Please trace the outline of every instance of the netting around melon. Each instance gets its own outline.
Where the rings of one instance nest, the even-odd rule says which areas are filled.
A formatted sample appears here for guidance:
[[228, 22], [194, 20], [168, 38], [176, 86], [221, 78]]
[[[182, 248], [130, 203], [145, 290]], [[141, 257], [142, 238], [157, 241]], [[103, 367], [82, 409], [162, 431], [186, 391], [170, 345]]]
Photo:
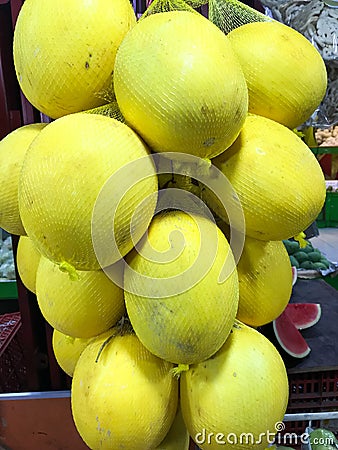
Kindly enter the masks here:
[[227, 34], [234, 29], [239, 27], [248, 23], [257, 22], [271, 21], [272, 19], [247, 5], [237, 0], [209, 0], [209, 20], [215, 24], [220, 29], [226, 34]]
[[109, 117], [117, 120], [125, 124], [125, 120], [120, 110], [116, 101], [116, 100], [113, 101], [108, 103], [102, 106], [85, 111], [85, 113], [90, 114], [97, 114]]
[[201, 5], [197, 1], [193, 7], [183, 0], [154, 0], [153, 2], [149, 2], [146, 11], [142, 15], [139, 20], [141, 20], [148, 16], [152, 14], [161, 13], [171, 11], [189, 11], [194, 13], [198, 12], [193, 8]]
[[155, 1], [148, 0], [146, 10], [140, 18], [143, 19], [151, 14], [179, 10], [189, 11], [194, 12], [203, 5], [208, 5], [208, 10], [207, 14], [210, 21], [212, 22], [226, 34], [238, 27], [248, 23], [260, 21], [267, 21], [272, 19], [243, 3], [238, 0], [153, 0]]

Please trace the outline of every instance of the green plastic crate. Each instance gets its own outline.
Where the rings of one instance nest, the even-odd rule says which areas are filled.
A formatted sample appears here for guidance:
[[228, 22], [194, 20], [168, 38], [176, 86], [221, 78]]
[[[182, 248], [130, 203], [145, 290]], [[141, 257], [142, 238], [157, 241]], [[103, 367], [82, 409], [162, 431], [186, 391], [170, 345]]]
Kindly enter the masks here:
[[11, 299], [16, 299], [18, 298], [18, 294], [17, 285], [16, 281], [0, 281], [0, 300]]
[[338, 192], [329, 192], [329, 190], [326, 194], [326, 200], [323, 208], [321, 212], [316, 221], [319, 228], [334, 227], [338, 227]]
[[334, 277], [328, 276], [327, 276], [323, 278], [326, 283], [327, 283], [337, 290], [338, 290], [338, 275]]

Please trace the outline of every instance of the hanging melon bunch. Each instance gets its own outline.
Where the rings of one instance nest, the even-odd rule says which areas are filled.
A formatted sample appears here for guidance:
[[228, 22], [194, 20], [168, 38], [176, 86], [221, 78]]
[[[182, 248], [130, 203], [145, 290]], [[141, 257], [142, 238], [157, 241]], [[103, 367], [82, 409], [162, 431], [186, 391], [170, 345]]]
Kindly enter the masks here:
[[[324, 175], [318, 162], [312, 152], [298, 136], [286, 127], [270, 119], [257, 115], [249, 114], [238, 138], [230, 148], [212, 161], [215, 165], [228, 179], [238, 195], [245, 216], [246, 234], [253, 238], [267, 241], [272, 240], [284, 240], [297, 235], [307, 228], [318, 216], [324, 204], [326, 192]], [[223, 220], [227, 221], [227, 213], [211, 190], [205, 189], [202, 197], [207, 203]]]
[[53, 330], [52, 343], [53, 351], [57, 362], [61, 368], [65, 373], [71, 377], [73, 376], [76, 364], [81, 354], [90, 342], [91, 338], [75, 338], [64, 334], [55, 329]]
[[72, 385], [72, 410], [75, 423], [82, 438], [91, 449], [105, 449], [110, 450], [124, 448], [132, 450], [138, 450], [153, 449], [162, 442], [169, 431], [174, 420], [178, 403], [178, 381], [170, 372], [173, 365], [160, 359], [152, 354], [141, 344], [136, 335], [125, 330], [114, 329], [91, 341], [80, 355], [75, 368]]
[[292, 129], [302, 124], [309, 119], [321, 102], [325, 94], [327, 86], [327, 74], [325, 64], [319, 52], [313, 44], [301, 34], [292, 28], [270, 18], [244, 4], [237, 0], [209, 0], [209, 19], [214, 23], [226, 34], [239, 61], [244, 74], [248, 89], [249, 99], [249, 112], [267, 117]]
[[200, 15], [185, 11], [171, 11], [151, 15], [141, 20], [125, 38], [117, 52], [114, 74], [114, 88], [117, 101], [127, 124], [137, 131], [153, 150], [159, 152], [171, 152], [190, 153], [203, 158], [211, 158], [221, 153], [231, 145], [237, 136], [243, 124], [247, 111], [247, 89], [243, 74], [228, 39], [217, 27]]
[[[179, 364], [190, 364], [200, 362], [211, 356], [222, 346], [229, 334], [238, 308], [238, 278], [231, 250], [225, 237], [214, 223], [205, 218], [176, 211], [172, 211], [155, 217], [149, 228], [147, 241], [129, 256], [130, 270], [126, 268], [124, 278], [125, 298], [128, 315], [136, 333], [141, 341], [151, 352], [165, 360]], [[220, 275], [225, 268], [227, 274], [221, 282]], [[182, 248], [182, 239], [186, 241]]]
[[[2, 141], [7, 155], [12, 144], [11, 170], [6, 170], [9, 195], [0, 198], [0, 226], [13, 216], [13, 233], [26, 234], [24, 257], [18, 252], [22, 276], [31, 290], [35, 291], [40, 311], [53, 328], [53, 349], [60, 367], [72, 377], [72, 415], [79, 434], [90, 449], [128, 450], [187, 449], [189, 436], [204, 450], [218, 448], [217, 441], [204, 441], [203, 433], [224, 436], [252, 433], [253, 442], [230, 442], [233, 450], [264, 450], [268, 440], [257, 441], [261, 433], [275, 433], [275, 423], [283, 420], [288, 400], [288, 383], [285, 365], [274, 345], [253, 328], [273, 321], [284, 312], [292, 291], [291, 265], [282, 241], [297, 235], [315, 220], [325, 200], [325, 183], [319, 164], [305, 144], [290, 130], [310, 117], [325, 92], [326, 80], [322, 62], [313, 46], [289, 28], [265, 19], [236, 0], [211, 0], [209, 20], [194, 10], [182, 0], [158, 0], [138, 22], [128, 0], [59, 0], [50, 4], [36, 0], [26, 0], [19, 16], [14, 36], [14, 59], [19, 84], [31, 104], [55, 120], [47, 125], [32, 126], [28, 138], [13, 142], [11, 134]], [[229, 28], [215, 18], [224, 4], [244, 17]], [[25, 262], [33, 250], [38, 255], [30, 273]]]
[[272, 321], [282, 313], [286, 307], [290, 299], [292, 288], [292, 272], [290, 269], [290, 261], [286, 250], [282, 241], [264, 241], [253, 239], [247, 236], [241, 258], [238, 264], [239, 290], [239, 306], [237, 315], [238, 319], [248, 325], [255, 327], [261, 326]]
[[41, 256], [40, 252], [36, 248], [31, 240], [28, 236], [20, 236], [17, 249], [16, 260], [17, 265], [18, 273], [25, 287], [31, 292], [36, 293], [36, 280], [37, 270], [40, 262]]
[[156, 448], [156, 450], [178, 450], [176, 449], [185, 450], [189, 450], [189, 441], [190, 441], [188, 432], [186, 428], [185, 422], [184, 422], [180, 405], [178, 406], [175, 418], [169, 431], [163, 441]]
[[36, 294], [39, 307], [46, 321], [56, 330], [68, 336], [76, 338], [88, 338], [96, 336], [106, 331], [117, 323], [123, 315], [125, 310], [122, 289], [111, 281], [102, 270], [92, 271], [77, 271], [78, 279], [74, 280], [69, 277], [68, 273], [60, 271], [59, 266], [41, 255], [36, 275]]
[[105, 103], [104, 93], [110, 90], [112, 85], [112, 77], [117, 49], [125, 35], [136, 24], [136, 17], [129, 0], [94, 0], [89, 2], [84, 0], [60, 0], [53, 2], [34, 0], [26, 0], [22, 6], [16, 24], [14, 36], [14, 60], [17, 78], [24, 95], [40, 111], [54, 119], [72, 113], [96, 107]]
[[0, 141], [0, 227], [10, 233], [16, 235], [25, 236], [26, 232], [22, 223], [19, 211], [18, 196], [18, 189], [20, 173], [25, 155], [30, 145], [40, 132], [46, 125], [45, 123], [38, 123], [23, 126], [11, 132]]
[[249, 95], [249, 112], [269, 118], [292, 129], [302, 124], [309, 118], [319, 105], [324, 97], [327, 86], [327, 74], [324, 62], [320, 54], [313, 44], [297, 31], [277, 21], [249, 23], [236, 29], [227, 34], [233, 49], [240, 62], [247, 83]]
[[[287, 404], [288, 392], [288, 380], [283, 361], [277, 350], [265, 337], [255, 330], [237, 322], [233, 328], [229, 338], [219, 351], [210, 359], [202, 363], [191, 366], [190, 370], [182, 374], [181, 383], [181, 402], [183, 417], [190, 434], [201, 449], [208, 449], [217, 450], [222, 445], [228, 445], [237, 450], [264, 450], [270, 442], [272, 436], [268, 432], [275, 433], [275, 424], [282, 421]], [[251, 389], [247, 390], [249, 384]]]
[[[100, 261], [104, 268], [114, 263], [131, 250], [134, 242], [140, 239], [150, 222], [156, 205], [157, 179], [152, 161], [148, 158], [149, 150], [141, 140], [129, 127], [114, 119], [96, 114], [75, 113], [61, 118], [49, 124], [29, 148], [22, 167], [19, 190], [19, 203], [20, 215], [26, 231], [39, 251], [46, 257], [70, 271], [79, 270], [95, 270], [100, 268], [97, 253], [101, 255]], [[137, 170], [148, 174], [147, 178], [141, 180], [129, 189], [129, 179], [120, 179], [119, 169], [139, 161]], [[116, 245], [107, 247], [107, 243], [111, 237], [111, 223], [113, 219]], [[103, 191], [96, 211], [96, 219], [92, 225], [93, 210], [99, 195]], [[97, 239], [95, 249], [92, 239], [92, 226], [96, 226]], [[143, 201], [142, 210], [132, 223], [132, 218], [138, 206]], [[131, 233], [131, 222], [134, 228]]]

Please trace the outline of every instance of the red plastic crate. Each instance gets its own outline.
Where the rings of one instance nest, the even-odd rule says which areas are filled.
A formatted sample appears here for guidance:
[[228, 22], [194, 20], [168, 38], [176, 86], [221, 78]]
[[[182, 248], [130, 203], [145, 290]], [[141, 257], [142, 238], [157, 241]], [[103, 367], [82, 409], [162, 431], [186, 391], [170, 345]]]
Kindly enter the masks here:
[[0, 315], [0, 393], [13, 392], [19, 392], [25, 390], [26, 386], [26, 366], [24, 360], [21, 331], [21, 316], [19, 312], [15, 313]]
[[289, 374], [289, 397], [288, 412], [290, 413], [301, 412], [313, 412], [332, 411], [338, 409], [338, 370], [327, 370], [329, 371], [302, 373], [294, 374]]
[[[327, 370], [304, 373], [288, 373], [289, 383], [289, 401], [287, 409], [287, 414], [300, 413], [332, 412], [338, 410], [338, 370]], [[300, 436], [304, 433], [306, 428], [309, 424], [309, 421], [300, 421], [291, 421], [285, 422], [285, 428], [281, 434], [289, 433], [293, 433]], [[311, 420], [311, 427], [316, 428], [321, 427], [320, 420]], [[299, 449], [301, 445], [292, 445], [290, 446]]]

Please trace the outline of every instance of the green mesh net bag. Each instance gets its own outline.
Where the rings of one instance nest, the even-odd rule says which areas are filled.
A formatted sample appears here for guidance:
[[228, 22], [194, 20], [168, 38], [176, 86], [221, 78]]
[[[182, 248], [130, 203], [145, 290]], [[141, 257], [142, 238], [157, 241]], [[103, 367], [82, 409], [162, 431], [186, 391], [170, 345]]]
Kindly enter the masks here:
[[209, 20], [215, 24], [220, 29], [226, 34], [232, 31], [232, 30], [248, 23], [271, 21], [272, 19], [247, 5], [237, 0], [209, 0]]
[[113, 101], [108, 103], [102, 106], [94, 108], [90, 110], [84, 111], [85, 113], [90, 114], [98, 114], [113, 118], [120, 121], [120, 122], [125, 123], [125, 120], [120, 110], [116, 101], [116, 100]]
[[195, 10], [209, 1], [207, 0], [190, 0], [186, 1], [182, 0], [153, 0], [155, 1], [148, 2], [146, 11], [142, 15], [139, 20], [141, 20], [146, 17], [152, 14], [165, 12], [172, 11], [189, 11], [195, 13], [199, 13]]

